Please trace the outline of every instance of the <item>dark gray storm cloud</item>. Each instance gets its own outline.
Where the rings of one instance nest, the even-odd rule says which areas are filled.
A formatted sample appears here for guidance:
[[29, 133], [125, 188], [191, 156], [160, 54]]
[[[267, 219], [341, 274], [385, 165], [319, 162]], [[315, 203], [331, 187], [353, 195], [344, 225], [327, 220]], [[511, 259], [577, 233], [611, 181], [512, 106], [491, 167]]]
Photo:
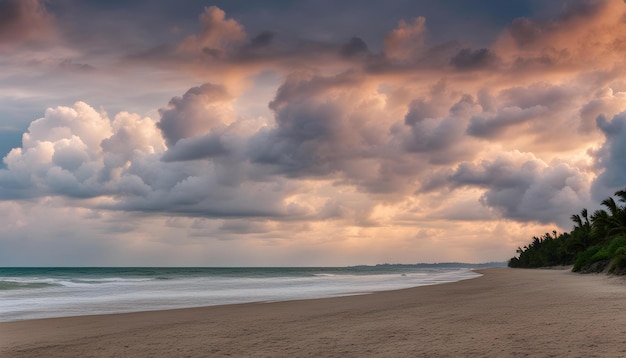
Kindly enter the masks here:
[[409, 110], [405, 117], [405, 125], [413, 126], [427, 119], [433, 119], [445, 116], [448, 109], [442, 106], [441, 103], [436, 103], [436, 99], [423, 97], [412, 101], [409, 105]]
[[592, 193], [596, 199], [602, 200], [607, 196], [617, 190], [623, 189], [626, 184], [626, 112], [622, 112], [609, 120], [603, 115], [598, 116], [597, 121], [597, 125], [604, 135], [606, 140], [599, 150], [594, 153], [595, 157], [595, 164], [601, 172], [593, 183], [592, 189]]
[[[410, 135], [404, 139], [404, 149], [413, 153], [420, 153], [427, 156], [431, 164], [448, 164], [473, 158], [476, 148], [473, 143], [465, 138], [465, 130], [468, 120], [473, 114], [482, 110], [480, 106], [471, 95], [462, 95], [446, 109], [441, 103], [436, 104], [431, 100], [422, 99], [411, 102], [408, 113], [405, 117], [405, 124], [410, 127]], [[437, 96], [442, 94], [434, 94]]]
[[0, 45], [5, 44], [17, 45], [22, 44], [34, 45], [39, 48], [45, 45], [45, 41], [54, 39], [55, 31], [54, 25], [55, 21], [54, 16], [49, 13], [43, 3], [38, 0], [3, 0], [0, 4]]
[[262, 32], [253, 38], [251, 40], [249, 46], [253, 48], [264, 47], [270, 45], [276, 35], [274, 32], [266, 30]]
[[161, 159], [166, 162], [186, 161], [191, 160], [206, 159], [222, 155], [228, 154], [229, 151], [220, 134], [215, 133], [211, 133], [206, 135], [190, 138], [185, 138], [180, 140], [163, 155]]
[[[469, 187], [482, 189], [482, 204], [513, 220], [548, 222], [563, 217], [562, 211], [584, 202], [584, 176], [580, 170], [561, 162], [545, 163], [537, 157], [554, 158], [565, 138], [535, 156], [530, 145], [508, 143], [528, 135], [540, 138], [570, 134], [568, 123], [579, 124], [579, 116], [595, 116], [610, 106], [601, 101], [581, 107], [579, 99], [609, 83], [598, 79], [597, 72], [553, 80], [547, 75], [527, 80], [519, 72], [520, 62], [552, 51], [548, 45], [566, 46], [556, 40], [545, 45], [543, 35], [576, 28], [569, 21], [587, 16], [579, 9], [552, 21], [518, 19], [502, 33], [492, 44], [476, 44], [436, 34], [442, 24], [428, 19], [427, 2], [403, 3], [407, 11], [384, 24], [370, 23], [379, 29], [376, 40], [367, 35], [367, 26], [360, 23], [347, 33], [351, 19], [328, 13], [329, 30], [325, 35], [323, 22], [307, 19], [290, 33], [268, 23], [279, 15], [261, 12], [258, 18], [250, 19], [250, 11], [236, 4], [206, 7], [194, 13], [194, 29], [171, 27], [176, 36], [158, 38], [164, 43], [150, 49], [156, 40], [147, 42], [132, 64], [123, 61], [115, 70], [165, 71], [169, 76], [184, 71], [202, 84], [172, 98], [167, 106], [158, 111], [160, 118], [156, 123], [124, 114], [112, 121], [85, 104], [55, 109], [32, 125], [24, 137], [23, 147], [6, 157], [8, 170], [0, 172], [0, 187], [35, 196], [56, 195], [77, 198], [112, 197], [107, 209], [168, 212], [184, 215], [236, 217], [313, 217], [315, 209], [288, 200], [313, 181], [349, 187], [364, 197], [376, 197], [391, 202], [410, 198], [406, 194], [448, 187]], [[623, 180], [623, 173], [613, 167], [621, 163], [617, 153], [623, 149], [618, 119], [597, 122], [607, 141], [597, 155], [598, 168], [604, 170], [597, 182], [609, 187]], [[263, 90], [262, 115], [236, 112], [249, 104], [237, 97], [247, 91], [246, 99]], [[271, 71], [285, 80], [280, 85], [252, 79], [263, 71]], [[317, 217], [341, 216], [346, 210], [328, 204]], [[22, 18], [15, 2], [7, 2], [7, 19]], [[78, 58], [54, 62], [75, 70], [83, 67]], [[354, 19], [375, 18], [376, 13], [365, 5]], [[462, 6], [472, 13], [466, 4], [451, 0], [431, 7]], [[293, 6], [320, 11], [319, 5], [306, 1]], [[273, 3], [279, 13], [293, 13], [289, 5]], [[138, 48], [130, 46], [118, 51], [126, 58]], [[343, 3], [337, 6], [343, 15], [354, 10]], [[94, 130], [84, 130], [85, 123], [98, 123]], [[60, 120], [80, 118], [70, 125]], [[448, 30], [460, 31], [460, 25], [452, 25]], [[256, 123], [246, 129], [245, 120]], [[149, 3], [134, 3], [139, 9]], [[178, 21], [189, 15], [174, 15]], [[583, 83], [589, 77], [598, 83]]]
[[352, 37], [349, 42], [342, 46], [340, 50], [340, 54], [345, 57], [350, 58], [359, 55], [368, 53], [369, 50], [367, 45], [361, 38], [357, 37]]
[[464, 48], [458, 52], [455, 56], [451, 58], [450, 63], [453, 67], [459, 70], [478, 70], [489, 69], [494, 70], [494, 67], [498, 65], [499, 60], [496, 54], [492, 50], [485, 48], [474, 50], [468, 48]]
[[588, 197], [585, 176], [579, 169], [563, 163], [547, 165], [537, 158], [519, 154], [506, 157], [504, 156], [492, 161], [484, 161], [478, 164], [470, 163], [462, 163], [449, 178], [450, 182], [456, 186], [480, 187], [486, 190], [481, 197], [481, 202], [485, 205], [494, 209], [501, 213], [504, 217], [518, 221], [532, 221], [544, 223], [554, 222], [567, 226], [567, 214], [573, 208], [580, 207], [586, 203]]
[[338, 109], [332, 105], [318, 106], [312, 104], [308, 106], [304, 105], [295, 108], [285, 107], [278, 111], [276, 119], [280, 122], [278, 129], [260, 133], [251, 139], [249, 150], [252, 161], [256, 163], [276, 166], [280, 173], [296, 176], [305, 175], [326, 175], [337, 169], [331, 164], [335, 159], [340, 157], [341, 153], [333, 152], [331, 147], [336, 130]]

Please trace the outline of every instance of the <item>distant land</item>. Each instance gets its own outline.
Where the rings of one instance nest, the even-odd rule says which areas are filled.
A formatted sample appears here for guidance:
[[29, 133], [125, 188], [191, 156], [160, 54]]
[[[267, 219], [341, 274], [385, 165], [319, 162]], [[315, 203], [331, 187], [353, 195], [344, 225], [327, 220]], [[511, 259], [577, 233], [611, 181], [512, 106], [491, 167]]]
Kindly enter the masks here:
[[502, 262], [473, 263], [452, 262], [432, 263], [403, 264], [389, 264], [387, 263], [374, 265], [377, 267], [383, 267], [387, 266], [401, 268], [461, 268], [479, 268], [502, 267], [506, 267], [508, 262], [504, 261]]

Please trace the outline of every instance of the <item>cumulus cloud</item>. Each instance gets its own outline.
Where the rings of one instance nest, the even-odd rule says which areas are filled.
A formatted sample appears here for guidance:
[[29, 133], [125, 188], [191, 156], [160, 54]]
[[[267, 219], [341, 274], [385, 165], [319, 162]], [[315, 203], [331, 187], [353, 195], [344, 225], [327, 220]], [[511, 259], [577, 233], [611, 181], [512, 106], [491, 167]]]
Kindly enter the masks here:
[[[500, 84], [493, 95], [483, 87], [458, 81], [453, 77], [445, 81], [441, 79], [451, 69], [444, 64], [429, 82], [417, 86], [392, 77], [367, 73], [357, 68], [331, 75], [310, 71], [293, 72], [277, 89], [274, 99], [268, 104], [275, 118], [257, 130], [241, 131], [242, 123], [235, 110], [236, 97], [222, 85], [207, 83], [190, 89], [181, 96], [172, 98], [167, 107], [159, 109], [159, 122], [128, 113], [119, 113], [113, 121], [97, 113], [75, 115], [92, 118], [68, 127], [66, 111], [89, 112], [89, 105], [78, 104], [72, 109], [59, 107], [41, 120], [35, 121], [24, 136], [24, 148], [14, 150], [5, 160], [8, 170], [2, 173], [5, 184], [18, 186], [20, 162], [32, 161], [20, 166], [37, 168], [31, 186], [39, 189], [39, 195], [68, 195], [78, 197], [112, 197], [106, 207], [127, 210], [161, 211], [192, 215], [238, 216], [250, 216], [266, 214], [275, 217], [292, 215], [326, 217], [347, 212], [326, 205], [289, 202], [291, 196], [308, 188], [307, 180], [333, 183], [339, 186], [356, 186], [365, 197], [372, 195], [384, 200], [399, 201], [409, 192], [434, 190], [443, 186], [424, 173], [446, 173], [461, 162], [473, 162], [483, 151], [481, 140], [503, 146], [523, 128], [524, 134], [549, 135], [564, 124], [560, 115], [597, 112], [590, 103], [582, 108], [569, 108], [567, 102], [582, 95], [570, 85], [554, 85], [544, 82], [512, 87]], [[227, 42], [241, 47], [270, 47], [274, 33], [264, 33], [248, 41], [242, 27], [219, 9], [211, 6], [202, 15], [203, 31], [185, 40], [186, 49], [227, 48]], [[411, 25], [403, 22], [385, 38], [385, 55], [396, 60], [422, 56], [425, 19], [417, 18]], [[497, 56], [489, 49], [472, 50], [465, 48], [449, 59], [453, 71], [479, 69], [495, 62]], [[353, 58], [369, 51], [365, 43], [356, 36], [336, 54]], [[490, 207], [510, 208], [504, 211], [512, 218], [526, 218], [498, 200], [496, 194], [484, 195]], [[243, 198], [255, 190], [266, 195], [264, 208]], [[268, 186], [267, 181], [279, 182], [281, 190]], [[480, 187], [491, 191], [490, 182]], [[535, 176], [540, 177], [548, 171], [538, 171]], [[399, 48], [411, 50], [400, 54]], [[221, 208], [214, 206], [221, 200]]]
[[233, 19], [227, 19], [224, 11], [215, 6], [205, 7], [203, 14], [200, 15], [200, 21], [202, 25], [202, 29], [198, 35], [192, 35], [188, 37], [178, 46], [178, 50], [182, 52], [201, 52], [210, 56], [219, 57], [225, 52], [237, 45], [246, 42], [247, 36], [243, 26]]
[[291, 75], [278, 90], [276, 97], [269, 105], [275, 111], [276, 127], [261, 131], [251, 139], [248, 150], [252, 161], [259, 164], [270, 165], [276, 168], [276, 172], [293, 176], [323, 176], [342, 170], [347, 161], [358, 158], [367, 147], [380, 145], [384, 138], [384, 134], [376, 130], [384, 123], [375, 123], [368, 110], [380, 111], [382, 103], [377, 101], [372, 92], [365, 93], [369, 88], [360, 89], [356, 88], [363, 81], [349, 73], [331, 77], [303, 73]]
[[405, 138], [404, 147], [410, 152], [422, 153], [428, 156], [431, 163], [438, 164], [449, 164], [462, 160], [472, 158], [476, 151], [476, 144], [469, 139], [463, 137], [468, 120], [474, 113], [481, 112], [482, 108], [471, 96], [463, 95], [456, 103], [452, 104], [446, 114], [441, 117], [436, 116], [436, 111], [430, 107], [431, 103], [423, 100], [413, 101], [405, 118], [405, 122], [410, 128], [410, 135]]
[[626, 111], [614, 116], [610, 121], [604, 114], [597, 117], [597, 126], [602, 132], [606, 139], [602, 145], [594, 154], [596, 167], [602, 171], [593, 183], [593, 193], [596, 199], [603, 199], [617, 190], [623, 189], [626, 185], [626, 154]]
[[593, 97], [586, 103], [582, 105], [579, 112], [581, 120], [579, 130], [582, 134], [591, 134], [596, 127], [597, 123], [596, 120], [598, 116], [603, 115], [606, 117], [612, 117], [626, 109], [626, 92], [614, 91], [612, 88], [606, 87], [597, 91]]
[[[139, 192], [144, 184], [135, 176], [122, 176], [123, 170], [128, 168], [129, 163], [137, 157], [162, 151], [162, 141], [150, 120], [123, 113], [119, 114], [112, 123], [105, 114], [98, 113], [90, 106], [82, 102], [78, 102], [72, 107], [60, 107], [48, 109], [44, 117], [32, 122], [27, 133], [23, 134], [22, 147], [13, 149], [3, 160], [8, 169], [0, 170], [0, 181], [5, 188], [14, 186], [16, 181], [21, 181], [21, 195], [25, 197], [34, 196], [57, 195], [81, 198], [95, 197], [117, 192], [121, 187], [131, 185]], [[11, 197], [6, 190], [4, 195]]]
[[232, 99], [223, 86], [206, 83], [201, 86], [191, 88], [181, 97], [174, 97], [169, 103], [168, 107], [160, 110], [161, 119], [158, 125], [162, 132], [169, 146], [173, 146], [181, 139], [208, 134], [215, 127], [231, 123], [234, 115], [230, 103]]
[[540, 19], [520, 18], [514, 21], [496, 43], [495, 49], [498, 54], [502, 54], [517, 67], [532, 69], [559, 66], [566, 71], [583, 66], [590, 66], [595, 69], [611, 65], [613, 61], [623, 58], [626, 49], [624, 45], [626, 24], [623, 20], [626, 9], [622, 1], [575, 1], [569, 3], [559, 17], [552, 19]]
[[[193, 159], [184, 155], [197, 155], [195, 151], [189, 151], [189, 142], [183, 142], [173, 155], [166, 152], [165, 139], [155, 122], [150, 118], [124, 112], [118, 113], [112, 121], [103, 113], [99, 113], [83, 102], [78, 102], [72, 107], [58, 107], [47, 110], [45, 116], [33, 122], [23, 137], [22, 147], [13, 149], [4, 159], [7, 168], [0, 171], [0, 186], [3, 199], [55, 196], [94, 200], [83, 203], [88, 207], [131, 211], [166, 212], [175, 215], [226, 217], [240, 217], [259, 216], [270, 217], [305, 216], [314, 214], [308, 208], [288, 199], [298, 188], [279, 178], [270, 182], [249, 180], [244, 161], [189, 163], [184, 161]], [[197, 111], [195, 99], [186, 102], [181, 99], [183, 105]], [[212, 114], [212, 107], [202, 109], [204, 114]], [[203, 142], [207, 138], [200, 135], [192, 138]], [[165, 118], [170, 112], [163, 112]]]
[[563, 227], [567, 227], [572, 208], [581, 208], [589, 203], [589, 193], [590, 175], [565, 163], [553, 163], [549, 165], [529, 153], [511, 152], [501, 156], [492, 161], [484, 161], [477, 163], [462, 163], [450, 177], [450, 181], [456, 186], [480, 187], [486, 189], [480, 199], [482, 204], [498, 210], [504, 217], [518, 221], [536, 221], [542, 223], [558, 222]]
[[[266, 30], [249, 37], [243, 26], [216, 7], [207, 7], [200, 17], [201, 31], [135, 57], [136, 62], [119, 64], [119, 72], [159, 73], [185, 88], [162, 86], [163, 99], [148, 116], [122, 111], [111, 117], [83, 102], [48, 109], [43, 117], [32, 122], [23, 135], [21, 145], [4, 158], [5, 169], [0, 169], [0, 200], [70, 200], [74, 207], [110, 215], [139, 211], [145, 218], [168, 217], [167, 227], [188, 228], [187, 237], [229, 239], [244, 236], [264, 241], [284, 237], [324, 241], [332, 237], [365, 240], [388, 235], [409, 245], [444, 239], [450, 234], [460, 244], [468, 231], [477, 239], [500, 218], [517, 228], [516, 238], [526, 240], [523, 227], [544, 227], [552, 222], [567, 228], [569, 214], [590, 203], [590, 187], [596, 197], [603, 197], [626, 183], [622, 156], [625, 140], [626, 84], [620, 79], [625, 58], [621, 52], [623, 3], [577, 2], [554, 19], [517, 19], [491, 45], [454, 42], [426, 45], [426, 18], [398, 22], [398, 27], [376, 41], [369, 36], [338, 37], [325, 42], [305, 39], [285, 43], [279, 32]], [[81, 60], [62, 62], [63, 66], [75, 68]], [[116, 225], [121, 235], [136, 228]], [[95, 71], [81, 71], [80, 76], [96, 76]]]

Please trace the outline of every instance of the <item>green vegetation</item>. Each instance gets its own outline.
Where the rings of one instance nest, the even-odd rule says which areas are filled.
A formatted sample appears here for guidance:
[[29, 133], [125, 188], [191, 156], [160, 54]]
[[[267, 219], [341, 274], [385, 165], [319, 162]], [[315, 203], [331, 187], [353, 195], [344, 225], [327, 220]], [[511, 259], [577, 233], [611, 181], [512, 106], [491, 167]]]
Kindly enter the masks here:
[[580, 214], [570, 216], [575, 225], [571, 232], [558, 234], [555, 230], [540, 237], [534, 237], [529, 245], [517, 249], [518, 256], [511, 258], [509, 262], [509, 267], [533, 268], [563, 265], [573, 265], [573, 272], [601, 272], [607, 269], [610, 273], [621, 274], [626, 274], [626, 189], [615, 192], [616, 200], [611, 196], [600, 203], [607, 209], [596, 210], [590, 217], [586, 209], [582, 210]]

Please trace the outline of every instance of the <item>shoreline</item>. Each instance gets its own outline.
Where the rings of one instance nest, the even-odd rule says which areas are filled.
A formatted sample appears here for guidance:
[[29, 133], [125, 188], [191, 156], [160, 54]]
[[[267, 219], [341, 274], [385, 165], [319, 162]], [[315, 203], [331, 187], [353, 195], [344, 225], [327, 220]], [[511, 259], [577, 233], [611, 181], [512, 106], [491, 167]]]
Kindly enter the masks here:
[[38, 319], [0, 323], [0, 355], [14, 357], [132, 356], [136, 357], [201, 356], [435, 356], [563, 356], [626, 355], [626, 299], [626, 282], [619, 278], [580, 275], [561, 270], [534, 270], [496, 268], [474, 270], [484, 276], [456, 282], [341, 297], [227, 305], [115, 314]]
[[14, 272], [5, 272], [6, 278], [0, 282], [0, 322], [8, 322], [37, 319], [166, 310], [246, 303], [287, 301], [347, 296], [422, 286], [473, 278], [479, 275], [466, 268], [439, 268], [426, 270], [418, 267], [400, 267], [394, 265], [383, 269], [371, 267], [359, 268], [217, 268], [177, 268], [119, 269], [115, 268], [73, 269], [54, 268], [48, 271], [39, 269], [19, 269]]
[[347, 297], [368, 295], [372, 294], [408, 290], [423, 287], [455, 283], [478, 278], [483, 275], [476, 271], [485, 269], [471, 269], [467, 269], [479, 275], [467, 278], [462, 278], [455, 281], [451, 281], [421, 284], [416, 286], [400, 288], [380, 290], [374, 290], [357, 292], [343, 293], [339, 293], [334, 295], [317, 297], [268, 300], [216, 304], [160, 309], [161, 308], [132, 311], [104, 313], [86, 314], [80, 314], [65, 316], [60, 316], [33, 318], [20, 319], [9, 321], [0, 321], [0, 325], [20, 322], [35, 321], [89, 317], [95, 318], [104, 316], [117, 315], [137, 314], [159, 312], [191, 310], [220, 307], [246, 305], [271, 304], [275, 303], [288, 302], [313, 301], [328, 299], [333, 299]]

